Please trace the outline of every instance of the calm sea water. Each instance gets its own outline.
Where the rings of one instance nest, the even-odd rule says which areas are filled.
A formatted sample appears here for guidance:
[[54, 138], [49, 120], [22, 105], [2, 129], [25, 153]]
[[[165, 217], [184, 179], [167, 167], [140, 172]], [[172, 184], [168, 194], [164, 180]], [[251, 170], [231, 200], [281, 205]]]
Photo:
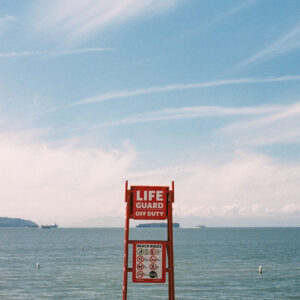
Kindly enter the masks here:
[[[176, 299], [300, 299], [300, 228], [208, 228], [204, 229], [174, 229], [175, 281]], [[107, 300], [122, 299], [123, 240], [124, 236], [124, 229], [65, 229], [59, 228], [50, 230], [32, 229], [0, 229], [0, 299], [102, 299]], [[167, 299], [168, 284], [133, 284], [129, 273], [128, 299]], [[162, 229], [135, 229], [131, 230], [131, 239], [164, 239], [165, 235]], [[263, 275], [258, 274], [259, 265], [263, 266]], [[40, 262], [40, 270], [36, 269], [36, 262]]]

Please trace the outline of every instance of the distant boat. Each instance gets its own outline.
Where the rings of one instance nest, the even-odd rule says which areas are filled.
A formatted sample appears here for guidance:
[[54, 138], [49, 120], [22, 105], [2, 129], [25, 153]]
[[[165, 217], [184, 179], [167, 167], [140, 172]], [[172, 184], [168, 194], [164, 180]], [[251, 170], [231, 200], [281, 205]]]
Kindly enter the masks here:
[[49, 225], [41, 225], [41, 228], [46, 229], [57, 228], [58, 226], [56, 223], [55, 224]]
[[202, 229], [206, 228], [207, 227], [203, 224], [199, 225], [198, 225], [195, 227]]

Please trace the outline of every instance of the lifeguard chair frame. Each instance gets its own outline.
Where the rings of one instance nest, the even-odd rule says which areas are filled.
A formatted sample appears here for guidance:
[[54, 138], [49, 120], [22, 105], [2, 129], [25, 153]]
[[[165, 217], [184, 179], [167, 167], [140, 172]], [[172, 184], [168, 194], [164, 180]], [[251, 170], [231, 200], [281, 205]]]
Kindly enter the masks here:
[[[168, 288], [169, 300], [175, 300], [174, 272], [174, 263], [173, 240], [173, 211], [172, 205], [175, 199], [174, 196], [174, 181], [172, 181], [172, 188], [170, 191], [169, 187], [161, 187], [161, 188], [167, 188], [166, 210], [166, 215], [162, 218], [167, 220], [167, 235], [166, 246], [168, 261], [168, 265], [163, 272], [168, 272]], [[138, 241], [134, 240], [129, 240], [130, 219], [134, 219], [133, 214], [133, 190], [138, 186], [132, 186], [128, 190], [128, 180], [125, 183], [125, 191], [126, 213], [125, 225], [124, 248], [124, 258], [123, 281], [123, 295], [122, 300], [127, 300], [128, 273], [133, 272], [133, 268], [128, 266], [128, 259], [129, 245], [132, 245]], [[146, 188], [160, 188], [151, 186]], [[147, 220], [152, 219], [147, 217]], [[157, 220], [157, 218], [154, 219]]]

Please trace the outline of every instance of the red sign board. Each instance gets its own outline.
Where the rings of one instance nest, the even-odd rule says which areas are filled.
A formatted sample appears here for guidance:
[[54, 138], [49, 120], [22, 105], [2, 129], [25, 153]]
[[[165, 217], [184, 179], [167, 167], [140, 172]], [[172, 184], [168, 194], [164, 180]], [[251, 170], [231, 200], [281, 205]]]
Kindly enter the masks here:
[[168, 187], [148, 186], [134, 186], [130, 188], [133, 192], [133, 212], [132, 219], [142, 219], [161, 220], [167, 218], [167, 196], [169, 189]]
[[166, 242], [160, 241], [134, 241], [133, 246], [133, 282], [148, 283], [164, 283], [166, 279]]

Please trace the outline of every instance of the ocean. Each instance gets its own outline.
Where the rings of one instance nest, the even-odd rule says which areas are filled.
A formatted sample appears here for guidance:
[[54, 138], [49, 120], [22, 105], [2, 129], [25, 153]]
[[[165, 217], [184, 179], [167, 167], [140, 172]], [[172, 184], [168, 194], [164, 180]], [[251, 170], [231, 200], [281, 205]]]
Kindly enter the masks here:
[[[193, 299], [300, 299], [300, 228], [220, 228], [188, 229], [174, 229], [175, 293], [175, 298], [184, 300]], [[52, 229], [8, 228], [0, 228], [0, 299], [100, 299], [107, 300], [122, 299], [123, 262], [124, 244], [124, 229], [118, 228], [69, 229], [65, 228]], [[137, 300], [168, 299], [168, 284], [149, 284], [133, 283], [129, 272], [128, 300]], [[130, 239], [166, 239], [165, 229], [141, 229], [131, 228]], [[258, 274], [258, 268], [261, 264], [264, 273]], [[40, 269], [36, 268], [36, 263], [40, 263]]]

